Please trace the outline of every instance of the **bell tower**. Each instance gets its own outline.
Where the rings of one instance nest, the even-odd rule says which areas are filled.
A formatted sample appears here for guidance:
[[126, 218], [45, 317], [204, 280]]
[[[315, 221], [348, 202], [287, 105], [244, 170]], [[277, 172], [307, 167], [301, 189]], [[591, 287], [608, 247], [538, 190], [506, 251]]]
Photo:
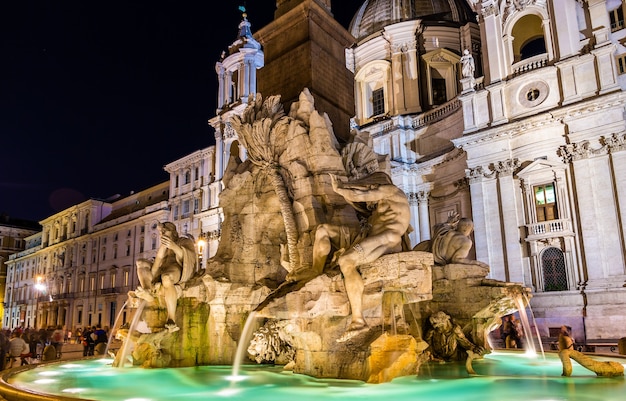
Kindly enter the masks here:
[[356, 41], [349, 32], [334, 19], [331, 11], [330, 0], [277, 0], [274, 21], [257, 31], [254, 36], [262, 45], [265, 53], [265, 66], [258, 71], [257, 89], [265, 97], [279, 93], [287, 111], [303, 89], [308, 88], [314, 97], [316, 107], [319, 111], [327, 113], [333, 124], [335, 134], [339, 140], [347, 140], [350, 134], [349, 122], [354, 113], [354, 91], [353, 74], [346, 68], [345, 49]]

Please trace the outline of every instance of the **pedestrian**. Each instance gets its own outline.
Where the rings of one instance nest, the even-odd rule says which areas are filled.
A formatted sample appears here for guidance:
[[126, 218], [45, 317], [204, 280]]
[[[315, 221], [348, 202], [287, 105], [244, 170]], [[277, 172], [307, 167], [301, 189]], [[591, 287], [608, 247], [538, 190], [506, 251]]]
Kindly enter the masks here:
[[51, 341], [51, 345], [53, 345], [56, 350], [57, 354], [57, 359], [61, 359], [62, 349], [64, 342], [65, 334], [64, 336], [63, 326], [59, 325], [58, 325], [54, 331], [52, 332]]
[[19, 332], [13, 334], [11, 339], [9, 343], [9, 356], [10, 360], [8, 368], [12, 368], [17, 362], [17, 360], [19, 357], [22, 363], [22, 355], [27, 355], [30, 351], [29, 347], [27, 343]]
[[81, 337], [83, 348], [83, 356], [89, 356], [93, 355], [93, 352], [89, 353], [92, 348], [93, 340], [91, 334], [94, 334], [93, 333], [88, 325], [82, 332], [82, 337]]
[[97, 324], [94, 333], [96, 337], [94, 341], [94, 355], [104, 355], [108, 341], [108, 336], [105, 330], [101, 326], [100, 324]]

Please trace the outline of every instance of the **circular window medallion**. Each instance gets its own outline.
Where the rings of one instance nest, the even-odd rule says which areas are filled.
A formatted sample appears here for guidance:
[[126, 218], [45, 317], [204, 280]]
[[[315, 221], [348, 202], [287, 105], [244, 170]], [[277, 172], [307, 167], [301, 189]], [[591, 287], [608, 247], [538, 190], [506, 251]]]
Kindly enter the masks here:
[[540, 104], [547, 98], [549, 91], [549, 87], [545, 82], [541, 81], [537, 81], [525, 85], [520, 88], [519, 95], [519, 101], [523, 106], [528, 107], [534, 107]]

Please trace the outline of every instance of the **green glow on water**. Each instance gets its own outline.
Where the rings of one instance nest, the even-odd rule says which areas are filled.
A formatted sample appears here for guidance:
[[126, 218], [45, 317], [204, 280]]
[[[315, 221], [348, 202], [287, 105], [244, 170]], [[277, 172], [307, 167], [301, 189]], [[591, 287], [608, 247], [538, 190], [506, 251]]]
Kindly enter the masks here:
[[[110, 358], [42, 366], [17, 374], [9, 379], [9, 383], [15, 387], [41, 393], [102, 401], [155, 401], [179, 399], [190, 400], [234, 400], [277, 401], [358, 400], [413, 401], [418, 400], [457, 401], [563, 401], [623, 401], [626, 393], [626, 382], [623, 377], [613, 378], [602, 378], [574, 363], [572, 377], [561, 377], [562, 366], [556, 355], [548, 354], [546, 360], [529, 358], [520, 353], [492, 353], [482, 360], [474, 361], [473, 365], [478, 375], [469, 377], [463, 364], [423, 364], [419, 376], [409, 376], [396, 379], [390, 383], [372, 385], [353, 380], [321, 379], [281, 371], [280, 367], [252, 365], [242, 367], [240, 380], [233, 380], [231, 366], [216, 366], [170, 369], [112, 368]], [[622, 358], [619, 363], [626, 363]]]

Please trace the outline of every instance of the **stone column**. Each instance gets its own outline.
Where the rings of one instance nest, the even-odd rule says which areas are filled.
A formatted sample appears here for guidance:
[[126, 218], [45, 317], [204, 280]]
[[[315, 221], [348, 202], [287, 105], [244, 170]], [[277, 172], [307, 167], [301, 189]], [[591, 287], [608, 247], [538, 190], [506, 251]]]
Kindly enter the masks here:
[[430, 223], [428, 207], [428, 201], [430, 193], [426, 191], [421, 191], [417, 193], [418, 211], [419, 229], [420, 241], [430, 239]]
[[579, 7], [576, 1], [556, 1], [548, 3], [552, 8], [551, 13], [554, 17], [554, 30], [558, 39], [557, 43], [558, 47], [558, 52], [557, 59], [562, 59], [579, 54], [580, 46], [578, 20], [576, 7]]
[[500, 217], [498, 204], [499, 200], [497, 186], [497, 182], [494, 178], [495, 172], [487, 171], [481, 166], [466, 170], [466, 174], [470, 182], [470, 191], [472, 207], [472, 217], [474, 224], [474, 244], [476, 252], [476, 259], [486, 263], [490, 266], [490, 270], [489, 277], [500, 280], [506, 280], [505, 262], [503, 252], [503, 248]]
[[596, 47], [602, 46], [610, 40], [609, 34], [610, 30], [610, 19], [607, 10], [606, 0], [586, 0], [589, 12], [589, 19], [596, 43]]
[[[623, 173], [626, 171], [626, 133], [623, 132], [619, 134], [614, 134], [610, 137], [606, 139], [611, 161], [610, 167], [615, 187], [616, 205], [621, 221], [618, 225], [619, 231], [619, 235], [622, 245], [622, 250], [626, 255], [626, 174]], [[622, 274], [626, 274], [626, 271], [622, 271]]]
[[[620, 232], [617, 222], [617, 207], [611, 174], [606, 174], [610, 169], [608, 161], [608, 155], [596, 156], [601, 151], [594, 151], [587, 140], [561, 147], [560, 152], [565, 161], [571, 163], [575, 194], [578, 207], [577, 211], [579, 222], [584, 264], [589, 280], [606, 280], [612, 275], [623, 274], [624, 259], [622, 238], [616, 234]], [[594, 286], [589, 282], [590, 287]]]
[[404, 89], [402, 80], [404, 71], [403, 64], [403, 60], [402, 45], [390, 43], [389, 46], [391, 53], [391, 85], [392, 87], [390, 103], [392, 114], [396, 115], [406, 112], [406, 106], [404, 100]]
[[233, 102], [232, 96], [233, 94], [232, 83], [233, 85], [232, 78], [232, 71], [227, 71], [225, 75], [224, 84], [225, 91], [225, 95], [224, 104], [229, 104]]
[[506, 281], [520, 283], [524, 283], [522, 256], [520, 245], [520, 234], [519, 230], [520, 222], [518, 221], [517, 204], [515, 195], [518, 191], [512, 176], [514, 171], [520, 166], [518, 159], [510, 159], [496, 164], [496, 170], [498, 174], [498, 181], [500, 196], [500, 202], [501, 216], [503, 224], [504, 244], [505, 253], [504, 257], [506, 272]]
[[219, 62], [216, 65], [216, 70], [218, 77], [218, 97], [217, 106], [220, 110], [225, 104], [225, 98], [226, 100], [225, 91], [225, 74], [223, 64]]
[[502, 39], [502, 23], [498, 8], [496, 4], [492, 4], [481, 9], [481, 15], [479, 24], [481, 27], [481, 40], [483, 48], [482, 54], [489, 54], [485, 68], [485, 74], [488, 78], [489, 83], [497, 82], [503, 80], [506, 76], [506, 69], [504, 64], [506, 59], [504, 45]]

